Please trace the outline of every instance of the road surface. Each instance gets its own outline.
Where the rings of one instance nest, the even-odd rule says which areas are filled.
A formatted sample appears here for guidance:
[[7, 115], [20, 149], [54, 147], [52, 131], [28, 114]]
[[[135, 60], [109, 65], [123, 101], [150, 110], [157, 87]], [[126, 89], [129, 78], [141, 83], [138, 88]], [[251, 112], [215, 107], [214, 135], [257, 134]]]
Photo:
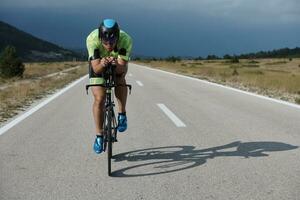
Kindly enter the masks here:
[[173, 199], [264, 199], [287, 199], [296, 200], [300, 198], [300, 106], [288, 105], [188, 78], [130, 64], [127, 81], [134, 86], [132, 93], [128, 98], [127, 111], [129, 127], [127, 131], [119, 134], [119, 141], [114, 147], [114, 159], [112, 163], [113, 176], [108, 178], [106, 154], [97, 155], [93, 152], [94, 128], [91, 110], [92, 95], [87, 96], [84, 89], [86, 78], [5, 132], [0, 137], [0, 200], [24, 199], [125, 199], [132, 200], [149, 199], [162, 200]]

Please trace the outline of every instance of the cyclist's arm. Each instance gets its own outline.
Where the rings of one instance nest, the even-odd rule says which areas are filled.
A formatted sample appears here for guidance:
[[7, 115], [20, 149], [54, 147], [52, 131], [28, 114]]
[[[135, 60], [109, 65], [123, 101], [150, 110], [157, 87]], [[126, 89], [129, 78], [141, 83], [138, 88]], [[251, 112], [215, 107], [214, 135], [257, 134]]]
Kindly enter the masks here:
[[108, 62], [106, 58], [101, 58], [103, 59], [98, 58], [98, 59], [91, 60], [91, 65], [93, 69], [93, 70], [96, 74], [100, 74], [104, 71], [106, 66]]
[[116, 64], [117, 68], [116, 66], [116, 70], [117, 74], [123, 74], [127, 72], [128, 63], [129, 62], [121, 58], [118, 58]]
[[126, 74], [126, 73], [128, 69], [128, 61], [130, 60], [130, 56], [132, 48], [132, 40], [130, 36], [129, 35], [125, 41], [124, 40], [123, 49], [122, 47], [119, 51], [119, 55], [117, 61], [117, 74]]
[[93, 70], [96, 74], [100, 74], [104, 71], [106, 63], [105, 59], [101, 58], [100, 56], [99, 45], [96, 40], [94, 35], [92, 33], [87, 37], [86, 44], [88, 52], [88, 58], [91, 64]]
[[89, 59], [94, 72], [97, 74], [102, 74], [100, 73], [104, 72], [106, 66], [107, 66], [109, 62], [111, 62], [109, 58], [107, 57], [105, 57], [101, 58], [100, 55], [99, 49], [94, 49], [92, 54], [92, 50], [89, 51], [89, 55], [90, 55]]

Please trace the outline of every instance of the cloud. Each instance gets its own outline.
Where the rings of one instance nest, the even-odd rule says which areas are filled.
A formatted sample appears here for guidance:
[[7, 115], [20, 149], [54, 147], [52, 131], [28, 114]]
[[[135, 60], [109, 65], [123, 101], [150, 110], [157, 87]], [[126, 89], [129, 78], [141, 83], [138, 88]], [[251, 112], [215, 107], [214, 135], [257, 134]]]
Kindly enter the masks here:
[[48, 0], [2, 0], [1, 6], [6, 9], [21, 8], [35, 8], [58, 9], [66, 9], [66, 12], [74, 10], [79, 10], [82, 12], [94, 12], [106, 10], [118, 10], [121, 12], [133, 13], [136, 9], [150, 12], [152, 11], [154, 16], [156, 12], [177, 12], [179, 17], [186, 14], [187, 15], [193, 14], [194, 16], [208, 18], [228, 20], [240, 23], [262, 24], [265, 23], [300, 23], [300, 0], [183, 0], [120, 0], [111, 1], [103, 0], [55, 0], [51, 0], [51, 4]]
[[293, 23], [297, 22], [300, 23], [300, 0], [184, 0], [186, 1], [178, 0], [162, 1], [158, 0], [146, 1], [143, 8], [148, 9], [154, 9], [158, 11], [170, 11], [179, 12], [182, 14], [187, 13], [191, 13], [195, 14], [200, 17], [212, 18], [224, 20], [229, 20], [244, 23], [252, 23], [256, 24], [269, 23]]

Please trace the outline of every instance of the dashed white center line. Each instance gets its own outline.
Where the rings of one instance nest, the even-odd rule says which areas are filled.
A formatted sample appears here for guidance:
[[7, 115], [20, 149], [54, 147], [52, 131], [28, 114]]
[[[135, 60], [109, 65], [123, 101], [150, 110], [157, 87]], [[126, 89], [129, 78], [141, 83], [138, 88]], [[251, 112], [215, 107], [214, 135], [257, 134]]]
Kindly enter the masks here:
[[186, 126], [176, 115], [163, 104], [157, 104], [160, 109], [170, 118], [177, 127], [186, 127]]
[[137, 84], [142, 87], [143, 85], [144, 84], [140, 81], [136, 81]]

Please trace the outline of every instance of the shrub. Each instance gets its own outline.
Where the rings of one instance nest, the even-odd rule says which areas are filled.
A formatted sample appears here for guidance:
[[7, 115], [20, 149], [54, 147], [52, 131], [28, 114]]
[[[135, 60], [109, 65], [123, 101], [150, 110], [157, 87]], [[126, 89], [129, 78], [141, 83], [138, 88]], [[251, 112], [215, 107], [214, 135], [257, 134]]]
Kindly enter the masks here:
[[17, 76], [22, 77], [24, 72], [25, 68], [23, 64], [19, 58], [18, 58], [15, 47], [11, 46], [7, 46], [2, 52], [0, 56], [0, 76], [4, 78], [9, 78]]
[[181, 58], [180, 57], [170, 56], [171, 57], [167, 57], [166, 60], [166, 61], [171, 62], [181, 61]]
[[203, 57], [199, 56], [193, 59], [197, 61], [198, 60], [203, 60]]
[[233, 58], [231, 57], [233, 56], [231, 56], [228, 54], [227, 54], [223, 56], [223, 59], [228, 59], [228, 60]]
[[253, 60], [251, 60], [247, 63], [252, 64], [258, 64], [260, 62]]
[[239, 63], [239, 61], [238, 57], [235, 56], [231, 58], [231, 63]]
[[240, 75], [239, 74], [236, 68], [234, 68], [234, 70], [232, 74], [234, 76]]
[[215, 60], [219, 59], [219, 57], [215, 55], [208, 55], [206, 59], [209, 60]]
[[297, 104], [300, 104], [300, 98], [296, 98], [295, 101]]

